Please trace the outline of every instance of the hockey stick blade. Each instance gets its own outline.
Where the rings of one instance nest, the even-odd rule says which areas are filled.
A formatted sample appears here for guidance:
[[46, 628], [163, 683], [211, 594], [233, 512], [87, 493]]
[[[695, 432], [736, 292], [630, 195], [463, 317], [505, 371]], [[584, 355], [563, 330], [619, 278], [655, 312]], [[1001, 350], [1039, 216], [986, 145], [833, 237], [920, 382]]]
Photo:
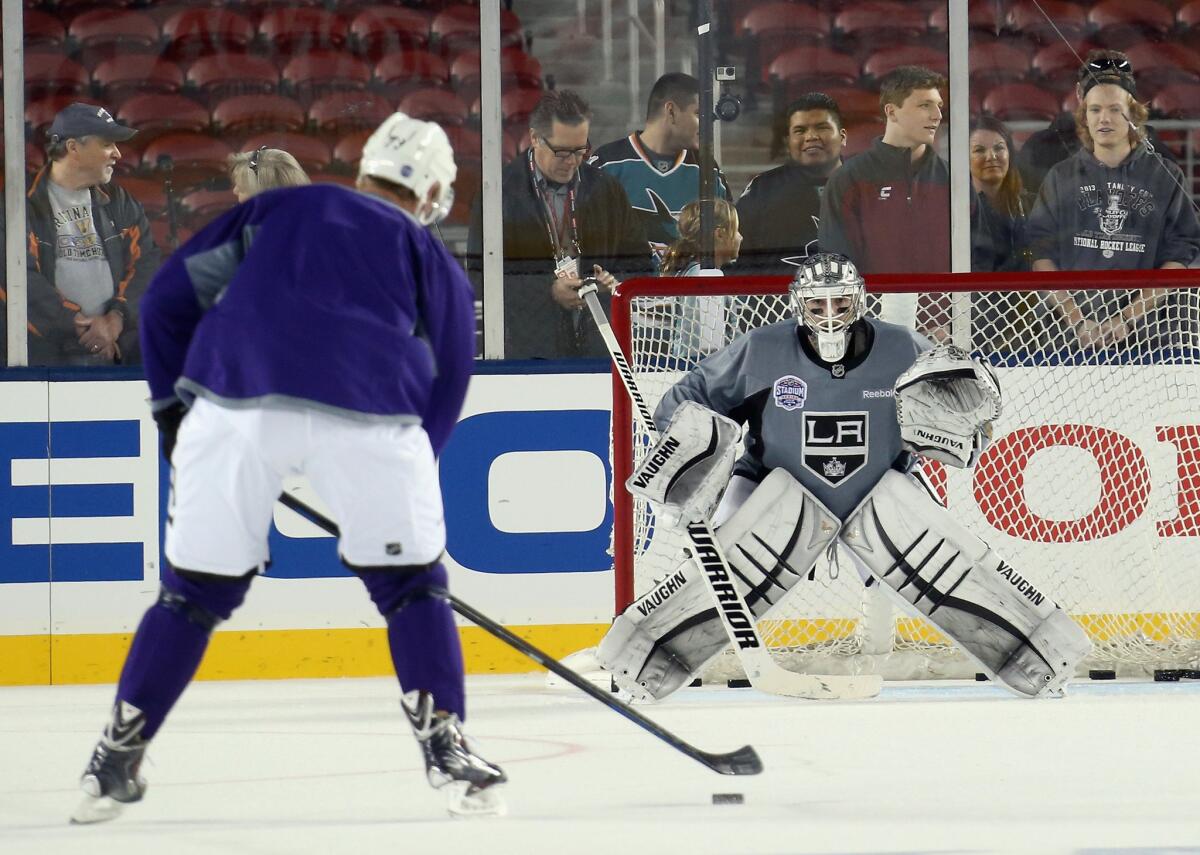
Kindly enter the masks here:
[[[628, 705], [592, 684], [551, 656], [448, 592], [445, 599], [454, 611], [578, 689], [658, 738], [673, 748], [722, 775], [754, 775], [763, 772], [762, 762], [753, 748], [748, 745], [729, 753], [713, 753], [702, 751], [646, 717]], [[335, 522], [292, 495], [285, 492], [279, 496], [279, 501], [333, 536], [339, 536], [339, 529]]]
[[[882, 690], [882, 678], [877, 675], [850, 676], [801, 674], [784, 668], [778, 664], [766, 647], [757, 629], [756, 619], [731, 579], [728, 562], [710, 524], [704, 520], [694, 520], [685, 527], [691, 546], [691, 555], [708, 587], [710, 595], [738, 658], [752, 687], [770, 694], [812, 700], [841, 699], [856, 700], [874, 697]], [[656, 439], [658, 432], [651, 413], [597, 296], [598, 291], [596, 279], [586, 278], [578, 293], [586, 304], [628, 395], [641, 427], [652, 439]]]

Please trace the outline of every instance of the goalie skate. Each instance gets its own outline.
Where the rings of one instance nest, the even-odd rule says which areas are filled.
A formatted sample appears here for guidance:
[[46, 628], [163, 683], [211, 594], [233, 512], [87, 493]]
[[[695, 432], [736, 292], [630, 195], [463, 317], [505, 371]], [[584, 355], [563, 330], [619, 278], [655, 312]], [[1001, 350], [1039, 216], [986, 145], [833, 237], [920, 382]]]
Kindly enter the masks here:
[[446, 795], [447, 810], [452, 816], [459, 817], [505, 815], [506, 806], [497, 788], [507, 781], [505, 773], [497, 766], [487, 761], [474, 752], [463, 732], [457, 715], [437, 716], [433, 707], [433, 697], [427, 692], [411, 692], [402, 699], [401, 705], [412, 727], [423, 755], [429, 783], [436, 789], [443, 789]]
[[85, 795], [71, 816], [72, 824], [88, 824], [111, 820], [120, 814], [126, 804], [140, 801], [147, 788], [146, 781], [138, 774], [148, 743], [140, 737], [145, 718], [139, 709], [120, 701], [114, 708], [113, 719], [106, 728], [81, 779], [80, 785]]

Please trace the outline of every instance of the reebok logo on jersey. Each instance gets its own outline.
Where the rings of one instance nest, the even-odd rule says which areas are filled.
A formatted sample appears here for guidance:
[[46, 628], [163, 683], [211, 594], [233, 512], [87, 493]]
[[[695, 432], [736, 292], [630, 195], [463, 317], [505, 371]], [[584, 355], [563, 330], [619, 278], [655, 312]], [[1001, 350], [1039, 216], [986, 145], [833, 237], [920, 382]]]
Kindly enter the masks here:
[[862, 395], [862, 399], [873, 399], [892, 398], [895, 392], [891, 389], [880, 389], [878, 390], [863, 390]]
[[802, 379], [793, 375], [786, 375], [777, 379], [773, 386], [773, 397], [775, 405], [787, 411], [792, 411], [802, 408], [806, 402], [807, 392], [807, 383]]

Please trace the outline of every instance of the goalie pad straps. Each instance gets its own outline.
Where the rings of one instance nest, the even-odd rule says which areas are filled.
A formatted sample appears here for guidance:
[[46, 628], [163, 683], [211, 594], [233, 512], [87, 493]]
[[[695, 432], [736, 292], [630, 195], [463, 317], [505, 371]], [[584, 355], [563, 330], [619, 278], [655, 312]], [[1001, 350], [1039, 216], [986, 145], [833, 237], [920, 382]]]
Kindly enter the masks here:
[[961, 526], [910, 478], [889, 470], [848, 519], [841, 539], [909, 609], [928, 618], [966, 652], [986, 674], [1025, 698], [1058, 694], [1092, 646], [1084, 632], [1067, 614], [1020, 573], [1005, 563], [987, 544]]
[[625, 484], [631, 493], [649, 500], [653, 505], [659, 523], [672, 527], [699, 518], [709, 518], [721, 493], [728, 481], [740, 444], [741, 428], [737, 423], [693, 401], [685, 401], [676, 408], [668, 426]]
[[954, 345], [940, 345], [918, 355], [912, 366], [900, 375], [895, 384], [895, 399], [902, 440], [906, 448], [960, 469], [972, 466], [990, 439], [990, 425], [1001, 413], [1001, 391], [995, 374], [990, 366]]
[[[638, 700], [661, 700], [689, 681], [730, 643], [707, 586], [690, 557], [631, 605], [615, 622], [598, 647], [597, 657], [602, 666], [611, 672], [616, 683]], [[728, 560], [733, 581], [756, 618], [766, 617], [805, 575], [836, 536], [840, 522], [783, 469], [773, 470], [716, 534]]]

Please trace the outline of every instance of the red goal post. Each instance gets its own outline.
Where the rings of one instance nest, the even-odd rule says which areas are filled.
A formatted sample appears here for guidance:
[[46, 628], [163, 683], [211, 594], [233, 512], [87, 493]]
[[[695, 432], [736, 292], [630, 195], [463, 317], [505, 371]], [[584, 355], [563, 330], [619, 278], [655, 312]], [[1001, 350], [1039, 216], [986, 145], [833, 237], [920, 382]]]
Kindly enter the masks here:
[[[962, 344], [992, 362], [1000, 376], [1006, 402], [991, 445], [970, 473], [932, 464], [930, 471], [952, 513], [1085, 626], [1096, 652], [1083, 666], [1141, 675], [1159, 668], [1200, 668], [1200, 270], [868, 275], [868, 313]], [[788, 668], [815, 673], [881, 673], [892, 679], [971, 675], [972, 669], [925, 620], [898, 613], [874, 588], [864, 589], [849, 559], [817, 567], [759, 626]], [[612, 327], [650, 406], [701, 357], [755, 326], [794, 318], [787, 303], [787, 277], [727, 277], [640, 278], [622, 283], [612, 299]], [[670, 532], [655, 530], [652, 512], [623, 489], [636, 457], [647, 448], [619, 379], [613, 376], [613, 454], [615, 605], [618, 613], [678, 563], [681, 544]], [[1068, 297], [1087, 317], [1132, 306], [1146, 317], [1124, 326], [1125, 340], [1113, 347], [1081, 347], [1078, 328], [1066, 323]], [[707, 675], [713, 680], [738, 675], [731, 656]]]

